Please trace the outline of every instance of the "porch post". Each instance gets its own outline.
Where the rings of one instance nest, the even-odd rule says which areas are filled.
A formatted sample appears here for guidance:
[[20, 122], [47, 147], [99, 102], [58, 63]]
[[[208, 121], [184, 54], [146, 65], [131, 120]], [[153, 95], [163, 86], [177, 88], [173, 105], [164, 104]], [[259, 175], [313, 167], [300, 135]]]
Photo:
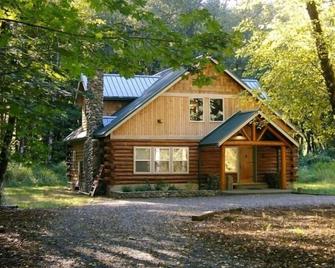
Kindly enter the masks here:
[[286, 172], [287, 168], [286, 157], [286, 146], [281, 146], [281, 175], [280, 188], [282, 189], [286, 189], [287, 187], [287, 183]]
[[225, 175], [225, 148], [222, 144], [221, 149], [221, 159], [220, 176], [220, 190], [223, 191], [227, 189], [227, 185]]

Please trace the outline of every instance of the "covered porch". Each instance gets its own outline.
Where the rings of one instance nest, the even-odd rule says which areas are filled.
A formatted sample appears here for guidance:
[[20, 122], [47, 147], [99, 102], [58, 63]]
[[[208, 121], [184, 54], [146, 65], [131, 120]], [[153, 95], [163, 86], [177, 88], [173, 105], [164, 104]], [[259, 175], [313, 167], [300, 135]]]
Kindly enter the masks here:
[[297, 164], [297, 142], [287, 133], [275, 123], [265, 117], [265, 115], [258, 111], [252, 111], [248, 112], [238, 112], [204, 138], [200, 143], [200, 163], [199, 168], [200, 174], [219, 177], [220, 191], [235, 190], [266, 189], [266, 188], [277, 189], [289, 189], [291, 181], [295, 180]]

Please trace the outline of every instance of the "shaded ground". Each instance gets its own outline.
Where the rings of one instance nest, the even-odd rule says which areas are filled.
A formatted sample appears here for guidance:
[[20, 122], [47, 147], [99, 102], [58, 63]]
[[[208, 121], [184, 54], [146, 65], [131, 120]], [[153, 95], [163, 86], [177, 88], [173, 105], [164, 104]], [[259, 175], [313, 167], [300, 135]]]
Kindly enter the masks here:
[[[334, 261], [330, 256], [335, 254], [333, 250], [335, 225], [334, 220], [335, 197], [312, 196], [283, 194], [281, 195], [215, 197], [207, 198], [179, 198], [119, 201], [113, 200], [85, 206], [56, 209], [41, 209], [10, 211], [0, 211], [0, 240], [0, 267], [210, 267], [284, 267], [315, 267], [317, 263], [326, 267], [334, 267]], [[191, 222], [189, 216], [209, 210], [241, 207], [250, 208], [277, 206], [289, 207], [279, 210], [249, 211], [231, 212], [205, 222]], [[306, 206], [327, 206], [326, 208], [312, 209], [291, 209], [295, 207]]]

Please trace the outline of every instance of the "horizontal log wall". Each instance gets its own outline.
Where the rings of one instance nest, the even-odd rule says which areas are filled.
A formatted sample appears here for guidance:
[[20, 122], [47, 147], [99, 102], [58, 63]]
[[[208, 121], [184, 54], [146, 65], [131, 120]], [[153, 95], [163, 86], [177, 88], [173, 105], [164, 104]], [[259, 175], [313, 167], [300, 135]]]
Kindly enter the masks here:
[[[258, 147], [257, 150], [257, 172], [257, 177], [258, 181], [264, 181], [265, 174], [272, 173], [277, 173], [279, 168], [279, 174], [280, 172], [281, 162], [280, 151], [280, 147]], [[293, 147], [291, 148], [287, 147], [286, 152], [287, 171], [286, 173], [287, 177], [287, 181], [293, 181], [296, 179], [298, 156], [297, 148]]]
[[[79, 162], [82, 161], [83, 161], [84, 157], [84, 145], [83, 147], [84, 142], [80, 142], [76, 143], [73, 143], [69, 148], [70, 153], [71, 151], [71, 158], [68, 160], [70, 161], [68, 164], [68, 174], [69, 180], [74, 181], [79, 179], [78, 168], [79, 170]], [[73, 153], [73, 152], [75, 152], [75, 157]]]
[[199, 152], [199, 174], [201, 175], [216, 176], [220, 176], [220, 148], [215, 146], [211, 147], [200, 147]]
[[[188, 141], [176, 140], [172, 141], [152, 140], [143, 141], [127, 140], [129, 141], [121, 140], [111, 140], [105, 139], [104, 152], [105, 179], [112, 185], [135, 184], [141, 184], [147, 181], [151, 183], [162, 181], [169, 183], [198, 183], [198, 142], [194, 141]], [[189, 147], [189, 174], [134, 174], [133, 169], [133, 154], [135, 146], [166, 147]]]

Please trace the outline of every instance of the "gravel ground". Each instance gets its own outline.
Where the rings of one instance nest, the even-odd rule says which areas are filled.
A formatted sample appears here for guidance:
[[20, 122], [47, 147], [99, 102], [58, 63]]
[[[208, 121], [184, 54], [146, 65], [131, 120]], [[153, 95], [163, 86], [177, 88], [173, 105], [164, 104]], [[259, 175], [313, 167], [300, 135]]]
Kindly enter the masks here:
[[[45, 221], [37, 214], [31, 223], [24, 222], [24, 227], [27, 231], [23, 232], [14, 228], [10, 234], [3, 237], [8, 240], [19, 239], [22, 251], [17, 257], [16, 264], [7, 254], [8, 264], [0, 263], [4, 267], [18, 267], [26, 265], [36, 267], [234, 267], [235, 259], [223, 250], [212, 257], [202, 243], [193, 239], [185, 230], [190, 227], [190, 216], [213, 210], [222, 210], [233, 208], [289, 207], [335, 205], [335, 196], [320, 196], [285, 194], [269, 195], [223, 196], [213, 197], [179, 198], [130, 200], [112, 200], [102, 203], [88, 206], [49, 210]], [[238, 260], [240, 265], [249, 265], [242, 260]], [[19, 224], [12, 221], [7, 223], [12, 225]], [[28, 264], [25, 258], [29, 259]]]

